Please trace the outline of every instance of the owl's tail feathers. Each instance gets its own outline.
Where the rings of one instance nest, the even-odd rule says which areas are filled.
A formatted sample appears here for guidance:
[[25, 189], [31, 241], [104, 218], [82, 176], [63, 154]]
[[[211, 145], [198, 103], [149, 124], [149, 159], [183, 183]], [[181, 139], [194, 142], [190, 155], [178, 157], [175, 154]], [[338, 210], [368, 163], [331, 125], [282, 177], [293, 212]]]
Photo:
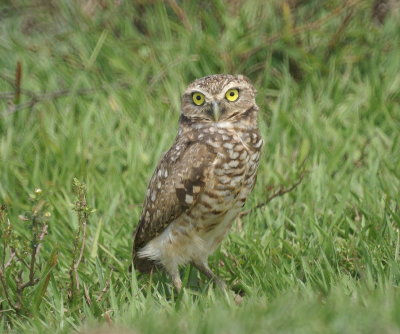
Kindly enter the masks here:
[[129, 268], [130, 273], [132, 271], [133, 267], [140, 272], [145, 274], [149, 274], [154, 271], [158, 269], [158, 266], [156, 262], [148, 258], [144, 258], [138, 257], [137, 253], [135, 252], [134, 251], [133, 257], [133, 261]]

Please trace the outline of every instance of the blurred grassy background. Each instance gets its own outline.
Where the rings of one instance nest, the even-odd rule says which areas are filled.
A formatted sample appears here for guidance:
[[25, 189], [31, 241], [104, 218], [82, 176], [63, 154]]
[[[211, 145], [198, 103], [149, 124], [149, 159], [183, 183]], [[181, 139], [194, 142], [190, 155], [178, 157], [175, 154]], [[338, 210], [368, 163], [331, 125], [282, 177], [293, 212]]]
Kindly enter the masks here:
[[[237, 0], [233, 1], [124, 1], [120, 0], [58, 1], [2, 0], [0, 8], [0, 204], [6, 204], [13, 235], [7, 234], [7, 217], [1, 220], [1, 265], [9, 298], [5, 294], [5, 286], [0, 286], [0, 332], [67, 332], [108, 322], [141, 333], [241, 333], [245, 332], [264, 333], [400, 333], [399, 252], [400, 126], [400, 19], [398, 1]], [[218, 295], [195, 270], [184, 272], [191, 288], [176, 298], [170, 298], [168, 279], [160, 275], [151, 279], [128, 274], [132, 232], [138, 219], [147, 183], [160, 156], [170, 145], [176, 135], [181, 93], [190, 80], [213, 73], [243, 73], [252, 79], [259, 92], [260, 124], [265, 143], [257, 185], [245, 208], [251, 209], [281, 187], [291, 187], [303, 167], [309, 172], [296, 189], [241, 219], [211, 261], [211, 265], [243, 298]], [[78, 271], [81, 288], [76, 299], [69, 298], [70, 268], [74, 256], [73, 243], [80, 223], [73, 209], [72, 181], [75, 176], [88, 185], [87, 204], [95, 210], [88, 223], [83, 258]], [[19, 313], [9, 303], [18, 300], [17, 288], [18, 272], [25, 281], [30, 271], [19, 260], [4, 270], [11, 253], [10, 244], [28, 258], [31, 247], [31, 222], [39, 203], [48, 227], [34, 273], [40, 282], [24, 290]]]

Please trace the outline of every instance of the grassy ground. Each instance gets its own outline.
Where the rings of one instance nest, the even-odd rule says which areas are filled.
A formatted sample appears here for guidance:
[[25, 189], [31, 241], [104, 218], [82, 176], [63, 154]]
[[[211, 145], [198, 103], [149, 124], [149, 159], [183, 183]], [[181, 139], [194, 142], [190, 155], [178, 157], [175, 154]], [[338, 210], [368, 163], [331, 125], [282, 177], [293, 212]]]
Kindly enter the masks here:
[[[400, 19], [392, 12], [381, 25], [371, 18], [372, 1], [269, 1], [223, 1], [209, 2], [141, 1], [134, 6], [128, 1], [92, 1], [79, 5], [73, 1], [58, 2], [6, 0], [0, 6], [0, 204], [4, 204], [1, 215], [0, 332], [65, 333], [109, 324], [138, 333], [325, 333], [400, 333], [400, 206]], [[211, 265], [241, 297], [219, 293], [193, 269], [182, 270], [189, 288], [179, 296], [172, 296], [168, 279], [162, 275], [151, 277], [130, 274], [131, 234], [138, 220], [147, 182], [162, 152], [169, 147], [177, 130], [181, 92], [192, 79], [213, 73], [243, 73], [250, 77], [258, 89], [259, 118], [265, 145], [256, 187], [246, 206], [246, 210], [266, 201], [273, 192], [296, 183], [302, 170], [309, 171], [296, 189], [240, 219], [211, 261]], [[96, 210], [79, 209], [72, 185], [74, 177], [87, 184], [87, 206]], [[31, 255], [39, 241], [44, 226], [49, 226], [32, 268], [32, 286], [20, 287], [30, 281]], [[82, 247], [85, 214], [90, 215]]]

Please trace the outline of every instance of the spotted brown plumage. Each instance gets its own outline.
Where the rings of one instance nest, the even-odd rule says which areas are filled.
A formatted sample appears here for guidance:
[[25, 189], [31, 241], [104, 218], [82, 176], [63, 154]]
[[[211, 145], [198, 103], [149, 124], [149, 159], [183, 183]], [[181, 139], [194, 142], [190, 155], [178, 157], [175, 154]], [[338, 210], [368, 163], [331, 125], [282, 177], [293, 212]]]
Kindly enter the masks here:
[[[154, 265], [153, 261], [138, 258], [137, 253], [140, 248], [144, 247], [146, 243], [156, 237], [176, 218], [186, 211], [196, 203], [200, 193], [203, 189], [207, 172], [207, 167], [211, 164], [215, 157], [215, 153], [213, 149], [203, 144], [189, 141], [182, 137], [177, 139], [175, 144], [164, 156], [155, 171], [149, 185], [142, 215], [135, 235], [134, 252], [134, 257], [135, 267], [142, 272], [149, 272]], [[187, 164], [189, 160], [192, 164]]]
[[181, 285], [178, 267], [191, 261], [200, 271], [220, 285], [225, 285], [208, 267], [207, 258], [218, 247], [237, 216], [254, 186], [261, 148], [263, 141], [259, 134], [257, 123], [258, 108], [255, 102], [255, 91], [248, 79], [243, 76], [221, 75], [213, 75], [196, 80], [189, 85], [183, 96], [179, 131], [174, 143], [168, 152], [163, 156], [150, 181], [140, 220], [134, 235], [133, 260], [135, 268], [142, 272], [150, 272], [157, 267], [164, 268], [171, 276], [176, 289], [180, 289]]

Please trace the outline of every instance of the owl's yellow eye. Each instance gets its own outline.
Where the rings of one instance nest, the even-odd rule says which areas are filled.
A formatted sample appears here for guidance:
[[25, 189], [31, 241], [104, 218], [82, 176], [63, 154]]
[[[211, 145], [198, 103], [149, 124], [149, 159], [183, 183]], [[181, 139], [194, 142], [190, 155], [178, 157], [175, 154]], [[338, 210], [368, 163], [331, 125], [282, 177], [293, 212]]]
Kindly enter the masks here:
[[194, 104], [198, 105], [199, 106], [203, 104], [204, 104], [205, 100], [205, 96], [202, 94], [198, 92], [194, 93], [193, 93], [192, 97]]
[[238, 89], [230, 89], [226, 92], [225, 96], [228, 101], [233, 102], [237, 100], [239, 96], [239, 92]]

